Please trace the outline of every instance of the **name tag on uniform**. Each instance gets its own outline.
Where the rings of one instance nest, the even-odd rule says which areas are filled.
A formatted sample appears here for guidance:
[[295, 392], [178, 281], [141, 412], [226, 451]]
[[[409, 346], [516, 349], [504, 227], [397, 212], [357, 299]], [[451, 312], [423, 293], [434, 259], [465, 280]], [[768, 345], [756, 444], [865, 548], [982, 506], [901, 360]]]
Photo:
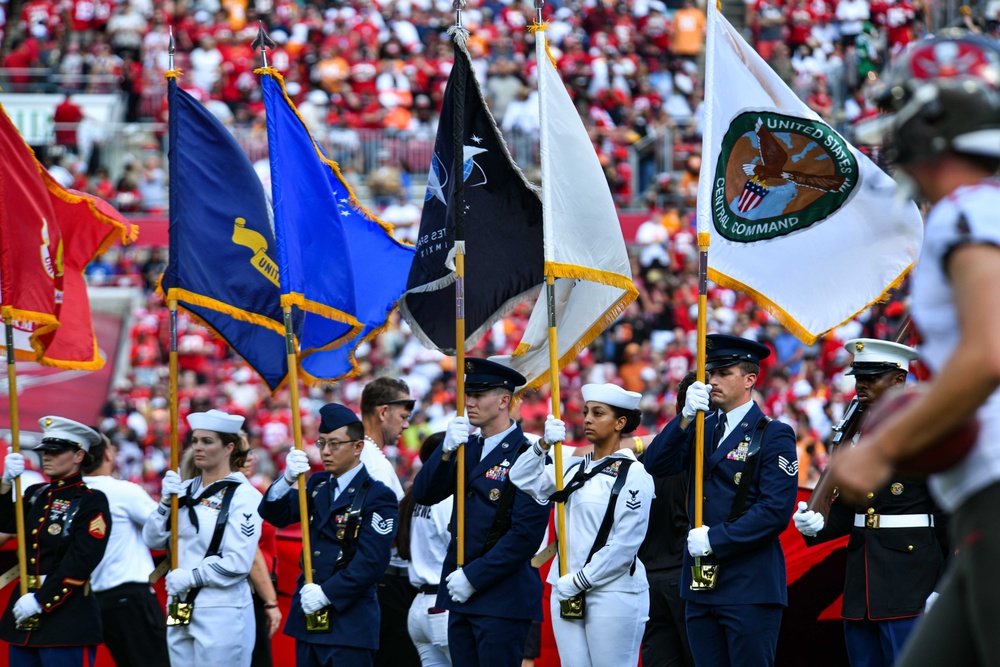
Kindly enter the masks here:
[[747, 457], [750, 443], [745, 441], [738, 444], [736, 449], [732, 450], [728, 453], [726, 458], [729, 460], [740, 461], [745, 461]]
[[500, 481], [505, 481], [508, 473], [508, 469], [501, 466], [495, 466], [486, 471], [486, 478], [491, 480]]

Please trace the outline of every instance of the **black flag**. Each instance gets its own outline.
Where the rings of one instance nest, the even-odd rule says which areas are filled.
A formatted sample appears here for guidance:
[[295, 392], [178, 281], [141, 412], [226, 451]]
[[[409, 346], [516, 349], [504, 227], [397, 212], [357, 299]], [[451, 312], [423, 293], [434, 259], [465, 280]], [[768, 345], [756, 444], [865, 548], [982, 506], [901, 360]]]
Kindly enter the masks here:
[[[452, 257], [456, 239], [465, 240], [465, 314], [467, 334], [466, 348], [471, 348], [499, 318], [520, 302], [534, 300], [544, 279], [542, 203], [536, 189], [528, 182], [512, 160], [474, 76], [463, 40], [456, 39], [454, 65], [445, 91], [413, 264], [410, 270], [406, 291], [398, 302], [401, 313], [423, 344], [449, 354], [455, 354], [455, 272]], [[463, 146], [462, 175], [453, 170], [457, 132]], [[454, 98], [460, 95], [465, 111], [456, 123]], [[455, 186], [459, 178], [463, 185], [456, 197]]]

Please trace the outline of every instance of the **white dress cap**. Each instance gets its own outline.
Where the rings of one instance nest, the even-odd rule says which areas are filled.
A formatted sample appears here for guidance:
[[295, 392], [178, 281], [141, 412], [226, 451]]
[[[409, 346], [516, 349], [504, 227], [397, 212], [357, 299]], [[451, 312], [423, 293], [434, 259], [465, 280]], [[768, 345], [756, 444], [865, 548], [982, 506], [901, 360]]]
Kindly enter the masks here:
[[865, 338], [857, 338], [845, 342], [845, 349], [855, 356], [850, 373], [856, 375], [873, 374], [895, 369], [909, 371], [909, 362], [918, 358], [919, 354], [914, 348], [894, 342]]
[[581, 389], [584, 400], [598, 402], [628, 410], [635, 410], [641, 401], [642, 395], [636, 392], [628, 391], [615, 384], [607, 383], [603, 384], [586, 384]]
[[37, 420], [43, 432], [42, 439], [36, 449], [48, 449], [47, 445], [58, 446], [61, 442], [75, 444], [85, 452], [89, 452], [89, 448], [101, 443], [101, 436], [91, 428], [81, 423], [58, 416], [47, 416]]
[[240, 432], [244, 422], [244, 417], [236, 415], [231, 415], [222, 411], [213, 409], [206, 412], [188, 414], [187, 420], [189, 425], [192, 430], [205, 430], [214, 431], [220, 433], [227, 433], [236, 434]]

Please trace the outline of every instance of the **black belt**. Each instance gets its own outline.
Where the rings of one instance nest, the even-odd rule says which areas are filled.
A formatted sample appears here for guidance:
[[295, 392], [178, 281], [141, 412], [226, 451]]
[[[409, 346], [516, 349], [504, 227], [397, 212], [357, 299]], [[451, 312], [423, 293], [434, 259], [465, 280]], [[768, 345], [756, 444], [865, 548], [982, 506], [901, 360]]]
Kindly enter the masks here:
[[424, 584], [418, 587], [418, 593], [423, 594], [438, 594], [438, 585]]
[[408, 577], [408, 568], [389, 565], [386, 569], [385, 576], [403, 576]]

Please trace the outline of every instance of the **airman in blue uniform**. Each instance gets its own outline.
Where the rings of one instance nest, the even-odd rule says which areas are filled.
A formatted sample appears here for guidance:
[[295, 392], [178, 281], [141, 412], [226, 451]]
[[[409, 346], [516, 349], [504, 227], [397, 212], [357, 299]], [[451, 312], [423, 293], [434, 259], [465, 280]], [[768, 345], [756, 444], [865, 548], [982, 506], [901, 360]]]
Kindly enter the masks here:
[[[795, 508], [798, 474], [794, 432], [788, 425], [767, 419], [750, 396], [759, 372], [759, 361], [771, 353], [764, 345], [738, 337], [714, 334], [707, 337], [707, 385], [695, 381], [688, 390], [684, 409], [650, 444], [643, 463], [649, 473], [658, 477], [689, 471], [693, 477], [694, 419], [698, 410], [706, 410], [703, 510], [703, 525], [689, 530], [680, 593], [685, 602], [688, 634], [695, 665], [710, 667], [721, 665], [760, 667], [773, 664], [782, 612], [787, 603], [785, 562], [779, 539]], [[712, 558], [718, 564], [714, 588], [691, 589], [694, 557]], [[692, 515], [694, 484], [692, 480]]]
[[[364, 441], [364, 430], [360, 420], [350, 409], [338, 404], [327, 404], [320, 410], [321, 422], [317, 442], [325, 472], [313, 474], [306, 483], [311, 544], [313, 583], [307, 585], [300, 575], [284, 632], [296, 640], [296, 662], [297, 666], [371, 667], [378, 644], [380, 612], [376, 596], [376, 587], [389, 562], [391, 544], [397, 529], [398, 506], [395, 494], [386, 486], [370, 477], [360, 459]], [[292, 450], [288, 455], [285, 474], [270, 487], [259, 508], [260, 516], [280, 528], [300, 521], [298, 494], [290, 491], [298, 475], [309, 470], [310, 466], [304, 451]], [[305, 616], [325, 609], [329, 610], [329, 632], [307, 632]]]
[[[429, 507], [456, 493], [456, 450], [466, 443], [465, 468], [466, 487], [464, 540], [465, 566], [457, 569], [457, 518], [453, 511], [451, 526], [452, 538], [443, 566], [437, 606], [449, 609], [449, 645], [453, 664], [471, 667], [514, 667], [521, 664], [526, 639], [532, 620], [542, 621], [542, 586], [538, 572], [529, 565], [543, 538], [550, 512], [549, 503], [541, 504], [513, 485], [508, 478], [510, 467], [531, 444], [510, 417], [510, 403], [515, 389], [527, 382], [521, 374], [492, 360], [469, 358], [464, 366], [467, 417], [457, 417], [449, 424], [444, 441], [417, 474], [413, 488], [414, 500]], [[470, 424], [479, 428], [481, 433], [469, 437]]]

